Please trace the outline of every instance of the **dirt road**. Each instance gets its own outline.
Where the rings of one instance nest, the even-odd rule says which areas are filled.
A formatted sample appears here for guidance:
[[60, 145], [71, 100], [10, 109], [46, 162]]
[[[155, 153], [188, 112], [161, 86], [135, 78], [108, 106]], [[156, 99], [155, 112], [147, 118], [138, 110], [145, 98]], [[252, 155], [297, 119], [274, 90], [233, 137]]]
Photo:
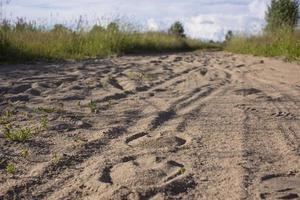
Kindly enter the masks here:
[[[288, 64], [278, 60], [234, 55], [221, 52], [200, 52], [154, 56], [127, 56], [118, 58], [61, 64], [5, 66], [0, 66], [0, 110], [3, 119], [12, 125], [12, 131], [22, 127], [31, 127], [33, 133], [23, 141], [14, 141], [5, 134], [4, 122], [0, 134], [0, 199], [152, 199], [277, 199], [300, 199], [300, 66], [296, 64]], [[11, 171], [7, 166], [14, 167]]]

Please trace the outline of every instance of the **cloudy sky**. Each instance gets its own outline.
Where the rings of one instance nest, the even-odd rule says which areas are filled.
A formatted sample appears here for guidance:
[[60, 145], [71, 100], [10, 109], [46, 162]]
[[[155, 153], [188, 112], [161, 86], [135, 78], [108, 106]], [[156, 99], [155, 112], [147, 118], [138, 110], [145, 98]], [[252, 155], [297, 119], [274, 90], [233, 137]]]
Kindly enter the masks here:
[[196, 38], [218, 40], [223, 40], [225, 33], [229, 30], [251, 34], [257, 34], [265, 24], [264, 16], [269, 0], [150, 0], [57, 0], [12, 0], [9, 4], [4, 7], [6, 17], [25, 17], [29, 20], [37, 20], [42, 23], [52, 24], [57, 23], [71, 24], [81, 15], [85, 17], [91, 23], [102, 23], [117, 18], [124, 18], [128, 21], [140, 24], [145, 27], [152, 30], [165, 30], [173, 22], [177, 20], [182, 21], [189, 36]]

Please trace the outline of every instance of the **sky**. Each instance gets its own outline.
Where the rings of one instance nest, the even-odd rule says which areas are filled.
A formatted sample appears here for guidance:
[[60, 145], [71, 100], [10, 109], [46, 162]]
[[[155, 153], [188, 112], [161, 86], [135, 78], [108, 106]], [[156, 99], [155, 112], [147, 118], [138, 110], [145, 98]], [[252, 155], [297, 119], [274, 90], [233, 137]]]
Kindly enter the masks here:
[[28, 20], [36, 20], [41, 23], [48, 24], [62, 23], [71, 26], [81, 15], [91, 24], [103, 24], [115, 19], [121, 18], [125, 21], [129, 21], [135, 24], [139, 24], [147, 30], [166, 30], [173, 22], [178, 20], [183, 23], [187, 35], [194, 38], [219, 41], [223, 40], [228, 30], [231, 30], [236, 33], [257, 34], [261, 31], [265, 24], [264, 15], [270, 0], [10, 0], [10, 3], [3, 7], [4, 15], [9, 18], [24, 17]]

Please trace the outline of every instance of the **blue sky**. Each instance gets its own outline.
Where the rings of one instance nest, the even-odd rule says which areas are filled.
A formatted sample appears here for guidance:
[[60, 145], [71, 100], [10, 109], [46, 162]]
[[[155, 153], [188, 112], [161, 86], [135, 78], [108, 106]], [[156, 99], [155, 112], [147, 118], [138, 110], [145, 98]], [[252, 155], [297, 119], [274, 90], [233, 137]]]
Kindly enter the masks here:
[[179, 20], [183, 22], [188, 35], [195, 38], [219, 40], [223, 40], [225, 33], [229, 30], [251, 34], [259, 33], [265, 23], [264, 16], [269, 0], [150, 0], [58, 0], [11, 0], [10, 4], [5, 6], [5, 15], [12, 18], [19, 17], [25, 17], [29, 20], [37, 20], [42, 23], [54, 24], [55, 23], [62, 23], [67, 24], [73, 22], [81, 15], [91, 23], [103, 23], [118, 18], [124, 18], [128, 21], [140, 24], [147, 29], [156, 30], [165, 30], [174, 21]]

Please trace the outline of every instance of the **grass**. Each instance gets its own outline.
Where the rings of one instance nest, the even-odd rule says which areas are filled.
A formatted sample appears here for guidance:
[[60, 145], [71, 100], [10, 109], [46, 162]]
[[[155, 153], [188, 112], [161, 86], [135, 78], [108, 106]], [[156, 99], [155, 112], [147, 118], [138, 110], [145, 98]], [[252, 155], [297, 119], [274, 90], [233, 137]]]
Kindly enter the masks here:
[[88, 105], [88, 106], [90, 109], [91, 113], [95, 113], [97, 110], [97, 103], [95, 101], [91, 100]]
[[73, 59], [77, 60], [89, 58], [99, 58], [111, 55], [119, 55], [131, 53], [142, 53], [194, 50], [208, 48], [215, 48], [216, 45], [195, 40], [188, 38], [183, 38], [163, 32], [140, 32], [132, 28], [121, 28], [118, 30], [112, 29], [93, 29], [90, 31], [72, 31], [61, 27], [54, 30], [50, 30], [41, 28], [38, 28], [21, 20], [14, 25], [12, 25], [7, 22], [0, 22], [0, 34], [1, 36], [0, 43], [1, 52], [0, 57], [0, 62], [17, 62], [39, 60], [60, 60]]
[[57, 112], [57, 109], [50, 107], [39, 107], [35, 109], [35, 112], [45, 113], [49, 114], [52, 113]]
[[40, 121], [40, 125], [41, 129], [47, 129], [48, 127], [48, 122], [49, 124], [48, 119], [46, 116], [43, 116]]
[[10, 163], [6, 166], [6, 168], [5, 169], [7, 173], [12, 174], [14, 174], [16, 172], [16, 168], [14, 164]]
[[28, 127], [14, 128], [10, 127], [12, 126], [7, 125], [5, 128], [4, 136], [8, 139], [14, 141], [19, 142], [23, 142], [31, 138], [34, 133], [33, 129]]
[[[3, 114], [0, 118], [0, 127], [2, 127], [4, 137], [9, 140], [19, 142], [24, 142], [40, 132], [43, 131], [47, 130], [48, 126], [48, 119], [45, 115], [40, 117], [40, 121], [35, 124], [34, 126], [32, 125], [25, 126], [18, 124], [18, 118], [21, 116], [25, 117], [25, 116], [29, 117], [30, 115], [29, 114], [24, 112], [20, 112], [20, 115], [15, 114], [12, 111], [8, 110], [3, 113]], [[27, 124], [32, 124], [32, 120], [28, 118]]]
[[248, 54], [252, 54], [258, 56], [262, 56], [273, 57], [277, 56], [284, 57], [290, 61], [297, 60], [295, 61], [300, 61], [300, 30], [292, 32], [283, 30], [281, 30], [275, 33], [266, 33], [260, 36], [254, 36], [250, 37], [242, 36], [237, 36], [231, 39], [226, 45], [225, 50], [235, 53]]
[[132, 80], [138, 81], [142, 82], [154, 79], [155, 78], [151, 76], [140, 72], [135, 72], [131, 71], [127, 73], [127, 77]]
[[51, 159], [53, 163], [57, 164], [60, 160], [62, 158], [56, 153], [52, 155], [52, 159]]
[[21, 150], [20, 155], [24, 158], [28, 157], [29, 155], [29, 150], [24, 148], [24, 149]]

